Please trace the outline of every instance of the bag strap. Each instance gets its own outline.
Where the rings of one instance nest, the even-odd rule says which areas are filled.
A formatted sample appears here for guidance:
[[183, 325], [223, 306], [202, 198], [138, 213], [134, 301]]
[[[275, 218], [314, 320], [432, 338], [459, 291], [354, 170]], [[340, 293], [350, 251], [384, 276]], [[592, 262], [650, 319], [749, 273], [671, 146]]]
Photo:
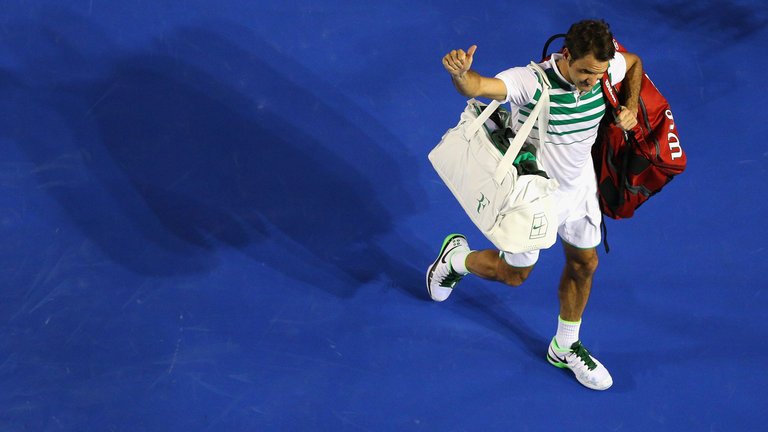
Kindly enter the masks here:
[[[480, 128], [490, 117], [496, 110], [500, 106], [500, 102], [496, 100], [492, 100], [490, 103], [466, 129], [465, 128], [464, 136], [467, 140], [471, 139]], [[474, 99], [467, 102], [470, 104], [476, 100]]]
[[[609, 75], [606, 71], [601, 80], [602, 91], [609, 106], [612, 107], [612, 112], [615, 118], [617, 117], [621, 107], [615, 87], [611, 84]], [[629, 130], [631, 131], [622, 131], [628, 143], [629, 141], [634, 139], [635, 131]]]
[[556, 34], [550, 37], [546, 42], [543, 48], [542, 55], [541, 57], [543, 62], [545, 60], [549, 57], [548, 53], [548, 50], [551, 43], [557, 39], [561, 38], [565, 38], [567, 35], [563, 33], [559, 33], [561, 34]]
[[[545, 72], [538, 64], [531, 62], [528, 66], [541, 78], [542, 84], [542, 89], [540, 97], [527, 119], [517, 133], [499, 164], [494, 175], [494, 181], [500, 185], [504, 177], [512, 168], [513, 163], [527, 138], [532, 130], [534, 123], [538, 120], [539, 141], [542, 145], [545, 141], [548, 114], [549, 110], [549, 89], [551, 85]], [[542, 116], [540, 111], [545, 111], [546, 114]]]
[[617, 94], [615, 89], [611, 83], [610, 78], [607, 71], [605, 72], [602, 78], [601, 83], [604, 94], [610, 106], [616, 111], [620, 106]]

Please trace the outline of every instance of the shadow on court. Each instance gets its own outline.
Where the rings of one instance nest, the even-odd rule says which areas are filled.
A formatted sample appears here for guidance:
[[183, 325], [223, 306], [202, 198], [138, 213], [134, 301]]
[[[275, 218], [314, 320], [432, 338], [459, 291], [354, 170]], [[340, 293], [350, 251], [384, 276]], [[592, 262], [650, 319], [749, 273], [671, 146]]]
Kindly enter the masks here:
[[[229, 34], [250, 42], [247, 49], [210, 29], [178, 28], [140, 51], [122, 52], [92, 23], [66, 13], [51, 13], [44, 22], [16, 22], [11, 34], [24, 35], [8, 42], [25, 66], [24, 74], [7, 74], [1, 85], [8, 96], [3, 108], [2, 133], [18, 142], [34, 165], [34, 176], [41, 188], [58, 203], [64, 215], [115, 262], [141, 275], [168, 276], [208, 272], [217, 266], [216, 249], [223, 246], [240, 249], [254, 260], [340, 297], [351, 296], [358, 286], [385, 274], [400, 288], [412, 294], [414, 281], [421, 282], [422, 274], [396, 257], [409, 247], [405, 241], [400, 251], [385, 251], [376, 242], [392, 230], [392, 209], [415, 211], [412, 197], [420, 187], [405, 176], [413, 162], [393, 159], [391, 147], [398, 141], [373, 120], [364, 116], [365, 124], [352, 124], [339, 109], [326, 103], [326, 98], [340, 99], [335, 90], [243, 29], [228, 29]], [[350, 145], [344, 158], [328, 149], [339, 147], [332, 131], [342, 131]], [[281, 69], [302, 76], [302, 86], [288, 79]], [[355, 111], [354, 103], [342, 101], [336, 105]]]

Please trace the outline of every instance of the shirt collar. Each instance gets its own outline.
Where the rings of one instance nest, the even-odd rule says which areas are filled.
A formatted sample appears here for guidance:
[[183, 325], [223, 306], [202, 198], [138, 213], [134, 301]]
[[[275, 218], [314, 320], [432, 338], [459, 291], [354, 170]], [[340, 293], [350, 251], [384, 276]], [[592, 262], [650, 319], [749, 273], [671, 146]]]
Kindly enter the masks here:
[[572, 91], [576, 91], [577, 87], [566, 80], [564, 76], [561, 73], [557, 65], [557, 61], [565, 56], [559, 53], [553, 53], [549, 61], [551, 67], [554, 71], [558, 80], [569, 89]]

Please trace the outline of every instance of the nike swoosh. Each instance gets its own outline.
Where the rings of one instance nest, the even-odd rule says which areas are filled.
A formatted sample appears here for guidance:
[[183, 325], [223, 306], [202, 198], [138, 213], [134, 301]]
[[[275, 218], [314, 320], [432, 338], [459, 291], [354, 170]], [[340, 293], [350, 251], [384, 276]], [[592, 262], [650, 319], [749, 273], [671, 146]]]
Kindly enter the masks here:
[[566, 364], [568, 363], [566, 358], [561, 358], [556, 354], [552, 351], [550, 350], [551, 351], [550, 354], [549, 353], [551, 359], [562, 363]]
[[451, 248], [444, 252], [442, 257], [441, 260], [442, 263], [446, 263], [448, 262], [444, 259], [449, 255], [449, 252], [461, 246], [455, 246]]

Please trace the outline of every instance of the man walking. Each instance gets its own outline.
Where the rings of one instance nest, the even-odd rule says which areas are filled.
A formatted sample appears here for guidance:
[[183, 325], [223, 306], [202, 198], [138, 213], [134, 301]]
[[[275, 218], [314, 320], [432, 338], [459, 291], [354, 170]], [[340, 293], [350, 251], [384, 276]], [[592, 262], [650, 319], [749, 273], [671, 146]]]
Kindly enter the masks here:
[[[596, 180], [591, 157], [591, 148], [595, 141], [600, 122], [606, 111], [600, 80], [607, 71], [612, 84], [624, 81], [624, 105], [616, 117], [616, 123], [626, 130], [635, 126], [642, 72], [642, 63], [636, 55], [616, 52], [609, 27], [604, 21], [586, 20], [572, 25], [567, 34], [563, 52], [540, 64], [552, 85], [545, 142], [541, 143], [535, 133], [526, 141], [536, 147], [538, 160], [542, 168], [559, 182], [560, 187], [555, 193], [558, 233], [563, 245], [566, 261], [558, 291], [560, 303], [557, 331], [549, 345], [547, 360], [555, 366], [572, 370], [580, 383], [591, 389], [604, 390], [613, 384], [609, 371], [588, 352], [579, 339], [581, 320], [590, 294], [592, 279], [598, 264], [596, 248], [601, 243], [600, 226], [601, 216], [598, 202]], [[538, 259], [539, 251], [515, 253], [493, 250], [471, 251], [464, 235], [453, 234], [446, 237], [437, 258], [427, 271], [427, 286], [430, 297], [437, 302], [446, 300], [463, 276], [470, 274], [516, 287], [526, 280]], [[453, 50], [443, 58], [443, 64], [459, 93], [469, 98], [484, 97], [510, 103], [512, 115], [510, 125], [517, 131], [531, 111], [542, 85], [534, 72], [526, 67], [511, 68], [492, 77], [485, 77], [470, 69], [477, 47], [473, 45], [467, 51]]]

